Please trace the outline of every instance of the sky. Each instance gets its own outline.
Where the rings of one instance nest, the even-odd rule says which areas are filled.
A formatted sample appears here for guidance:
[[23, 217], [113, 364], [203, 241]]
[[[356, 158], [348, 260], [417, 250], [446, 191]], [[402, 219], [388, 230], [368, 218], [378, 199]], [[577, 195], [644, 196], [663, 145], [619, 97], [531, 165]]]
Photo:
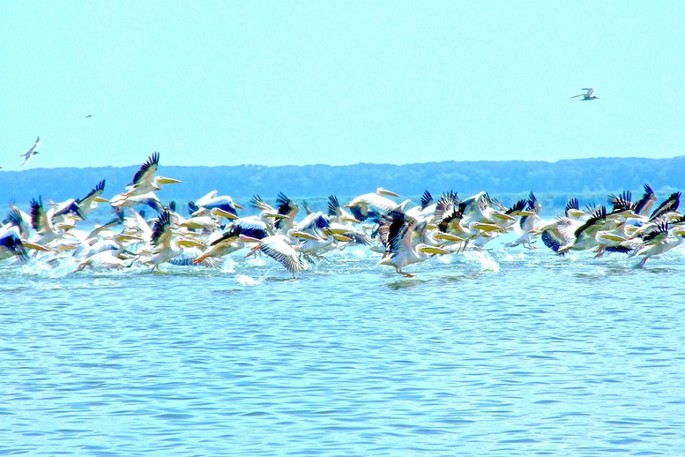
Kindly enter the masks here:
[[[633, 157], [666, 158], [685, 154], [685, 1], [459, 1], [347, 0], [229, 1], [24, 0], [0, 2], [0, 160], [1, 171], [37, 168], [141, 165], [153, 151], [159, 151], [162, 166], [279, 165], [383, 163], [406, 164], [453, 160], [555, 160], [592, 157]], [[22, 167], [23, 156], [40, 136], [39, 154]], [[599, 100], [584, 101], [571, 97], [592, 86]]]

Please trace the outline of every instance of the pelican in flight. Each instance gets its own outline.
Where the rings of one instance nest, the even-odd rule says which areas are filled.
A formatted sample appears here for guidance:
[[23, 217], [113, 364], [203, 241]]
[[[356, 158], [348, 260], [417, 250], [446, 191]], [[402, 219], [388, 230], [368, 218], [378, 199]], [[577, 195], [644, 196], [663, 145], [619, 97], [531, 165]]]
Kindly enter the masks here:
[[16, 225], [9, 225], [4, 226], [0, 226], [0, 260], [1, 260], [15, 256], [20, 260], [26, 260], [27, 256], [27, 253], [20, 238], [19, 229]]
[[361, 222], [374, 216], [396, 210], [404, 211], [406, 205], [411, 201], [407, 200], [399, 204], [385, 196], [399, 197], [399, 194], [379, 186], [375, 192], [360, 195], [352, 199], [345, 207], [351, 211], [355, 219]]
[[131, 182], [127, 188], [130, 193], [141, 194], [151, 191], [160, 191], [163, 184], [176, 184], [182, 182], [179, 180], [162, 176], [155, 176], [159, 165], [160, 152], [155, 152], [150, 155], [147, 161], [141, 165], [139, 169], [135, 174]]
[[113, 207], [131, 206], [135, 206], [142, 203], [147, 204], [159, 211], [160, 204], [154, 192], [161, 190], [163, 184], [174, 184], [182, 182], [176, 179], [159, 176], [155, 176], [159, 163], [159, 152], [154, 152], [141, 166], [135, 174], [131, 182], [126, 187], [126, 191], [113, 196], [110, 202]]
[[171, 215], [169, 211], [165, 209], [154, 222], [150, 243], [152, 246], [151, 255], [144, 260], [144, 263], [151, 264], [154, 269], [159, 269], [159, 265], [163, 263], [169, 262], [183, 253], [183, 247], [198, 247], [200, 243], [187, 239], [180, 239], [176, 240], [174, 234], [171, 230]]
[[33, 145], [26, 153], [22, 154], [19, 156], [24, 157], [24, 161], [21, 165], [23, 166], [27, 164], [37, 153], [38, 155], [38, 150], [37, 150], [40, 145], [40, 139], [41, 138], [37, 137], [34, 144]]
[[[393, 266], [398, 274], [408, 277], [415, 276], [402, 270], [404, 266], [427, 260], [431, 254], [449, 254], [448, 250], [423, 243], [414, 244], [413, 235], [415, 231], [425, 231], [426, 226], [424, 222], [418, 230], [416, 221], [399, 210], [393, 210], [382, 216], [379, 231], [382, 243], [385, 249], [384, 255], [379, 264]], [[418, 233], [417, 238], [424, 238], [422, 233]]]
[[296, 274], [305, 270], [307, 266], [300, 256], [300, 246], [296, 238], [311, 239], [311, 235], [291, 229], [285, 234], [270, 235], [259, 240], [241, 234], [239, 238], [247, 242], [252, 242], [257, 244], [247, 253], [246, 257], [253, 255], [256, 251], [260, 251], [278, 262], [289, 272], [295, 277]]
[[570, 98], [584, 97], [580, 100], [582, 101], [589, 101], [599, 99], [599, 97], [595, 96], [594, 93], [594, 89], [592, 88], [583, 88], [582, 90], [587, 91], [584, 93], [578, 94]]
[[685, 229], [679, 225], [682, 220], [672, 226], [665, 220], [661, 220], [656, 223], [654, 228], [643, 236], [641, 242], [635, 246], [630, 245], [635, 249], [631, 252], [630, 256], [643, 256], [636, 267], [643, 267], [650, 258], [660, 255], [673, 249], [681, 245], [685, 239]]

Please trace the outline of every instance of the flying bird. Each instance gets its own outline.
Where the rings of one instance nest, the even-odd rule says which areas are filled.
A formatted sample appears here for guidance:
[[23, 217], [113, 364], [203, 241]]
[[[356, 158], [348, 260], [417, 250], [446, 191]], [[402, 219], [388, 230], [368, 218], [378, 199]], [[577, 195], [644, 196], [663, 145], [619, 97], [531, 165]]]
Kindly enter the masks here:
[[24, 161], [22, 164], [22, 166], [26, 164], [34, 155], [38, 154], [37, 150], [40, 145], [40, 139], [38, 136], [33, 146], [26, 152], [26, 153], [19, 155], [24, 157]]
[[594, 95], [593, 96], [594, 90], [593, 88], [583, 88], [581, 89], [587, 92], [579, 94], [578, 94], [570, 98], [572, 98], [583, 97], [581, 101], [587, 101], [599, 99], [600, 98]]

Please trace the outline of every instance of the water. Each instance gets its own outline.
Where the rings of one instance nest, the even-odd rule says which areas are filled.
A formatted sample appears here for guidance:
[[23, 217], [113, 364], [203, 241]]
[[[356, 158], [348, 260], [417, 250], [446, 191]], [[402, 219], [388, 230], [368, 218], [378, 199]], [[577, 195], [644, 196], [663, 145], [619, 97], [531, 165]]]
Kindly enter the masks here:
[[377, 264], [378, 255], [361, 248], [332, 253], [295, 279], [270, 259], [249, 260], [235, 253], [217, 270], [164, 265], [159, 273], [140, 270], [72, 273], [73, 264], [53, 268], [0, 264], [0, 349], [0, 454], [55, 455], [409, 456], [440, 455], [536, 456], [541, 455], [682, 455], [685, 449], [685, 357], [683, 349], [685, 251], [681, 247], [636, 269], [634, 260], [616, 254], [597, 259], [583, 252], [560, 258], [544, 247], [533, 251], [495, 246], [492, 250], [442, 257], [406, 268], [417, 276], [407, 279]]

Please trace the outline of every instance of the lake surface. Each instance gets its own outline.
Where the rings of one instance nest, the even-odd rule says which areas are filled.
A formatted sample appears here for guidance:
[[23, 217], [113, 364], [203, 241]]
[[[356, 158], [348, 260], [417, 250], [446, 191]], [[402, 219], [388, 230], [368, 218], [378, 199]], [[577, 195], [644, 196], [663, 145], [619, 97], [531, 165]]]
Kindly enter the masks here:
[[51, 268], [35, 264], [20, 266], [0, 262], [0, 371], [0, 454], [61, 455], [403, 456], [684, 455], [685, 446], [685, 252], [682, 247], [635, 269], [636, 260], [617, 253], [596, 259], [587, 251], [560, 258], [541, 244], [538, 250], [495, 246], [485, 251], [439, 257], [405, 269], [417, 276], [404, 279], [388, 267], [378, 266], [379, 255], [359, 247], [331, 253], [295, 279], [270, 258], [245, 259], [242, 252], [229, 256], [219, 270], [163, 265], [160, 272], [133, 269], [115, 273], [73, 272], [73, 263]]

